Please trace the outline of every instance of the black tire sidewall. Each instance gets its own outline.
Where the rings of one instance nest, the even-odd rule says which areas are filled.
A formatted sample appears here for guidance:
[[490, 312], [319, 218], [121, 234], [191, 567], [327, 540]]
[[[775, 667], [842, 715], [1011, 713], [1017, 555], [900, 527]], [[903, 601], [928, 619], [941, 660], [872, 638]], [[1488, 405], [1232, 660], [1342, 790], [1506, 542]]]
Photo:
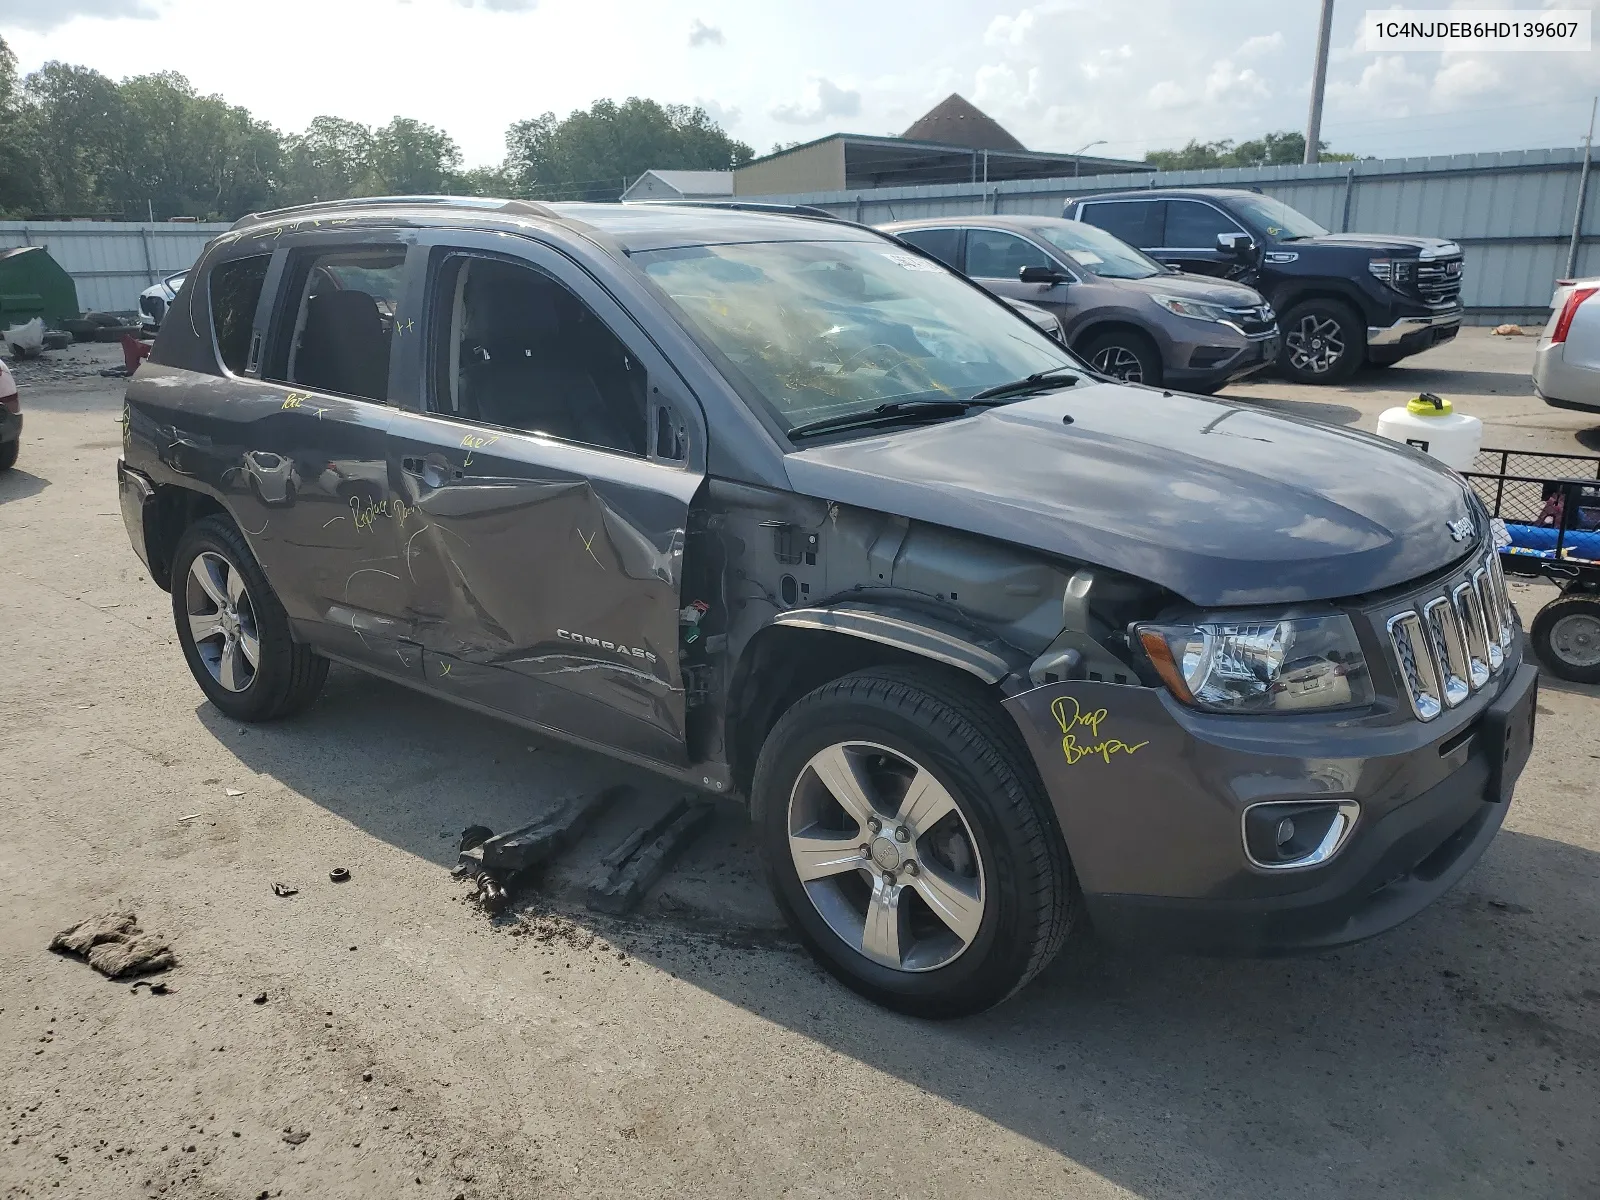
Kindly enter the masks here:
[[[264, 575], [233, 522], [224, 517], [212, 516], [202, 519], [185, 530], [176, 547], [171, 576], [171, 599], [176, 633], [189, 669], [209, 701], [226, 716], [245, 721], [261, 721], [275, 716], [288, 689], [288, 657], [293, 644], [287, 620]], [[217, 553], [242, 574], [256, 622], [260, 651], [255, 676], [244, 690], [232, 693], [214, 679], [200, 657], [188, 626], [186, 603], [189, 572], [194, 559], [203, 552]]]
[[1535, 617], [1529, 632], [1534, 651], [1544, 665], [1554, 674], [1567, 681], [1585, 684], [1600, 684], [1600, 666], [1580, 667], [1568, 664], [1555, 653], [1551, 640], [1555, 625], [1563, 618], [1582, 610], [1600, 620], [1600, 595], [1580, 594], [1561, 596], [1544, 606]]
[[[1341, 383], [1353, 376], [1365, 363], [1367, 350], [1365, 326], [1351, 307], [1339, 301], [1315, 299], [1296, 304], [1280, 317], [1280, 327], [1283, 338], [1278, 367], [1285, 376], [1294, 381], [1314, 385]], [[1313, 313], [1336, 320], [1344, 334], [1345, 348], [1341, 359], [1328, 371], [1320, 375], [1292, 366], [1288, 337], [1305, 317]]]
[[5, 442], [0, 442], [0, 471], [6, 471], [15, 466], [20, 454], [20, 438]]
[[1164, 374], [1164, 363], [1155, 343], [1146, 335], [1133, 330], [1113, 330], [1093, 335], [1076, 350], [1077, 354], [1092, 366], [1094, 357], [1108, 347], [1116, 347], [1127, 350], [1138, 358], [1143, 368], [1144, 378], [1140, 381], [1141, 385], [1158, 387], [1162, 385]]
[[[986, 793], [1002, 781], [986, 778], [993, 773], [889, 705], [837, 694], [834, 685], [824, 686], [827, 703], [811, 703], [818, 692], [799, 703], [777, 724], [762, 749], [754, 784], [762, 850], [775, 900], [816, 957], [833, 975], [870, 999], [913, 1015], [940, 1017], [979, 1012], [1009, 995], [1023, 978], [1030, 960], [1035, 916], [1024, 904], [1031, 866], [1018, 829], [1010, 828]], [[903, 753], [933, 773], [956, 800], [977, 844], [985, 878], [985, 911], [977, 937], [952, 964], [924, 972], [898, 971], [873, 962], [839, 939], [816, 910], [794, 870], [788, 843], [788, 808], [793, 787], [809, 758], [829, 745], [847, 741], [873, 742]]]

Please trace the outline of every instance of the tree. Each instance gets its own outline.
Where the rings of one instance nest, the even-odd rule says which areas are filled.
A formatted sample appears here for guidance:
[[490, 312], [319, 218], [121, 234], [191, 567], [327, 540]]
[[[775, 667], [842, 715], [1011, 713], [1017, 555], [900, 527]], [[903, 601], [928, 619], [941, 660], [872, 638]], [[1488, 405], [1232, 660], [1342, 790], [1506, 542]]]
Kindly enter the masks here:
[[103, 190], [104, 177], [111, 171], [122, 147], [125, 112], [121, 94], [114, 81], [94, 70], [51, 61], [26, 78], [23, 88], [24, 111], [19, 121], [33, 147], [40, 209], [51, 214], [98, 214], [107, 211], [109, 201]]
[[[1161, 170], [1186, 170], [1231, 167], [1254, 167], [1284, 164], [1300, 164], [1304, 159], [1305, 139], [1303, 134], [1293, 131], [1266, 132], [1261, 138], [1236, 144], [1230, 138], [1206, 143], [1191, 140], [1179, 150], [1159, 150], [1146, 153], [1145, 160]], [[1355, 155], [1327, 152], [1327, 142], [1319, 142], [1319, 156], [1322, 161], [1350, 161]]]
[[25, 113], [18, 81], [16, 57], [4, 40], [0, 37], [0, 215], [26, 215], [41, 206], [40, 171], [31, 123], [24, 119]]
[[373, 131], [365, 125], [338, 117], [324, 115], [314, 118], [303, 133], [286, 138], [284, 143], [281, 195], [283, 203], [290, 204], [354, 197], [371, 170]]
[[461, 163], [461, 153], [456, 143], [443, 130], [413, 119], [398, 116], [373, 134], [364, 190], [374, 194], [403, 195], [444, 193]]
[[628, 183], [649, 169], [729, 170], [753, 158], [751, 147], [731, 138], [699, 107], [662, 104], [633, 96], [621, 104], [608, 100], [597, 101], [588, 111], [578, 110], [562, 120], [552, 113], [514, 123], [507, 132], [505, 174], [519, 196], [544, 199], [570, 198], [615, 199]]

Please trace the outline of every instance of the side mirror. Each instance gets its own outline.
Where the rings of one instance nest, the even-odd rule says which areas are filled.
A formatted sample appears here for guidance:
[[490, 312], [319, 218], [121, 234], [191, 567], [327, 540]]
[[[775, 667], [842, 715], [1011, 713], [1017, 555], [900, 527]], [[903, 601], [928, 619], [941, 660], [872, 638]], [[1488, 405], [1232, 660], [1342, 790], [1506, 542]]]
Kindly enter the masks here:
[[1246, 259], [1255, 252], [1256, 246], [1253, 239], [1250, 235], [1242, 233], [1222, 233], [1217, 235], [1217, 246], [1220, 251], [1237, 259]]
[[1062, 273], [1049, 266], [1030, 265], [1019, 268], [1019, 282], [1026, 283], [1052, 285], [1065, 282], [1066, 278]]

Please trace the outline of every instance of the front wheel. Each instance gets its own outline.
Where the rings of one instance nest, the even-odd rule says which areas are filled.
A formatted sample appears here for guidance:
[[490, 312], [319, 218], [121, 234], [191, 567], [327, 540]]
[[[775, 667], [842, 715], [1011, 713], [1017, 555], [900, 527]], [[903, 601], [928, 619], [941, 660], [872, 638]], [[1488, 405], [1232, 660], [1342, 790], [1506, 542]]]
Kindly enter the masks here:
[[1064, 843], [1021, 737], [982, 689], [928, 670], [877, 668], [825, 684], [797, 702], [777, 723], [760, 751], [752, 792], [772, 890], [788, 921], [822, 965], [851, 989], [887, 1007], [918, 1017], [955, 1017], [985, 1010], [1019, 990], [1054, 958], [1081, 906]]
[[0, 471], [5, 471], [13, 468], [18, 460], [20, 448], [20, 438], [8, 442], [0, 443]]
[[1285, 338], [1279, 359], [1280, 369], [1292, 380], [1303, 383], [1328, 384], [1343, 382], [1359, 369], [1366, 357], [1365, 327], [1352, 308], [1336, 300], [1314, 299], [1295, 304], [1280, 319]]
[[1588, 594], [1568, 594], [1560, 597], [1543, 607], [1533, 621], [1530, 636], [1535, 652], [1554, 674], [1569, 681], [1588, 684], [1600, 683], [1600, 597]]
[[171, 578], [171, 597], [178, 638], [192, 674], [211, 703], [229, 717], [252, 723], [292, 715], [313, 703], [326, 678], [329, 662], [293, 639], [285, 612], [238, 529], [228, 517], [209, 516], [188, 527], [178, 541]]
[[1114, 329], [1091, 336], [1077, 347], [1077, 353], [1102, 375], [1125, 382], [1159, 387], [1163, 378], [1163, 364], [1155, 344], [1147, 337], [1133, 330]]

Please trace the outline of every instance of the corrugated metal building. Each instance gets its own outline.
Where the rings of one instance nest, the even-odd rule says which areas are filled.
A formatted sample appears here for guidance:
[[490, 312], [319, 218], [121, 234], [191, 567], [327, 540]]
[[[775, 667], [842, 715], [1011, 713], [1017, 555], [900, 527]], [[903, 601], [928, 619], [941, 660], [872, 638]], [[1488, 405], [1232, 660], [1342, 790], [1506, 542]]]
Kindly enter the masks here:
[[80, 306], [86, 311], [133, 311], [140, 292], [163, 277], [193, 265], [207, 241], [230, 228], [228, 224], [96, 222], [92, 221], [32, 222], [0, 221], [0, 248], [42, 244], [75, 281]]

